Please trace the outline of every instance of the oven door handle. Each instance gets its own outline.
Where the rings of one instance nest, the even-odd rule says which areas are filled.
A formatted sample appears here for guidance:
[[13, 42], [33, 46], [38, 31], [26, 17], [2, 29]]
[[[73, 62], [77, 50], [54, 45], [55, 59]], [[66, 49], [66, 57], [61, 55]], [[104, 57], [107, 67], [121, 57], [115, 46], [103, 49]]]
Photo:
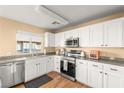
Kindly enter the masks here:
[[68, 63], [72, 63], [75, 64], [75, 62], [73, 61], [68, 61]]

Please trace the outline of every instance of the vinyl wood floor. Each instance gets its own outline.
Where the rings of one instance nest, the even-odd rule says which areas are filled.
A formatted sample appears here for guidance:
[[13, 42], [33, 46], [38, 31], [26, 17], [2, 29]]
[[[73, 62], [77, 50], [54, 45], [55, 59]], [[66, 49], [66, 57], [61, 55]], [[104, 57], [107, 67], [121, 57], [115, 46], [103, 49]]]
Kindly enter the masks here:
[[[47, 74], [49, 75], [49, 76], [53, 78], [53, 80], [41, 86], [40, 88], [90, 88], [86, 85], [82, 84], [78, 82], [74, 82], [63, 77], [57, 73], [55, 72], [51, 72]], [[15, 88], [25, 88], [24, 85], [25, 84], [21, 84], [14, 87]]]

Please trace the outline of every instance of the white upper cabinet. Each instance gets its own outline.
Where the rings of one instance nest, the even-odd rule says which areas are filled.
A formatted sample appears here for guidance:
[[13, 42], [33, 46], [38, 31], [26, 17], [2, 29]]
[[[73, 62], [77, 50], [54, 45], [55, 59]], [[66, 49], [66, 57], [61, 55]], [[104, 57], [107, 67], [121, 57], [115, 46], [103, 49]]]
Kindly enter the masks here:
[[124, 34], [123, 30], [124, 26], [124, 18], [119, 18], [117, 19], [112, 20], [104, 22], [103, 22], [96, 24], [85, 27], [80, 28], [71, 30], [70, 31], [60, 32], [62, 33], [57, 33], [55, 36], [56, 40], [55, 41], [55, 46], [58, 47], [64, 47], [65, 43], [66, 40], [70, 38], [74, 38], [79, 37], [79, 42], [81, 43], [79, 43], [81, 47], [123, 47], [124, 45]]
[[55, 36], [55, 47], [60, 47], [60, 33], [56, 33]]
[[70, 31], [66, 31], [65, 33], [64, 31], [65, 40], [66, 40], [73, 37], [73, 35], [72, 37]]
[[79, 37], [79, 32], [77, 32], [81, 29], [73, 29], [75, 30], [70, 30], [70, 37], [75, 38]]
[[93, 47], [99, 47], [103, 46], [104, 40], [103, 42], [104, 36], [104, 26], [101, 22], [100, 24], [96, 24], [91, 26], [90, 31], [90, 46]]
[[97, 24], [91, 26], [90, 31], [90, 46], [93, 47], [123, 47], [123, 42], [124, 44], [123, 39], [123, 30], [124, 22], [124, 18], [118, 18], [120, 19], [116, 19], [101, 23]]
[[118, 19], [117, 19], [110, 21], [104, 23], [105, 31], [104, 30], [105, 34], [105, 39], [104, 42], [105, 40], [104, 45], [107, 47], [122, 47], [123, 45], [123, 32], [124, 22], [124, 18], [120, 18]]
[[46, 32], [45, 35], [45, 47], [55, 47], [55, 34], [54, 33]]
[[55, 47], [64, 47], [65, 43], [64, 32], [60, 32], [62, 33], [56, 33], [55, 36]]
[[41, 42], [42, 38], [41, 39], [41, 35], [37, 34], [32, 34], [31, 39], [31, 41], [36, 42]]
[[30, 33], [23, 31], [17, 31], [16, 34], [16, 41], [30, 41], [31, 39], [31, 35], [28, 34]]
[[75, 38], [79, 37], [79, 33], [78, 30], [80, 29], [75, 29], [71, 30], [64, 32], [65, 40], [71, 38]]
[[16, 32], [16, 41], [30, 41], [37, 42], [41, 42], [41, 35], [34, 33], [23, 31], [20, 30]]
[[88, 27], [85, 27], [78, 29], [79, 37], [79, 43], [81, 47], [89, 47], [90, 45], [90, 37], [89, 39], [90, 32], [90, 28]]

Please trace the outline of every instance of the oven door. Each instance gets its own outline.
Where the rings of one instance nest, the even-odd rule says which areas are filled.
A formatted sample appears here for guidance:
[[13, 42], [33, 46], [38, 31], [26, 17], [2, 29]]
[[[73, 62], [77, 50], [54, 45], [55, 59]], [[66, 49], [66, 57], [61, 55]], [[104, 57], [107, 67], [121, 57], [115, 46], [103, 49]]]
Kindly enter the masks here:
[[[65, 60], [61, 60], [61, 73], [69, 76], [75, 78], [75, 62], [73, 61]], [[66, 67], [65, 68], [65, 66], [66, 66]]]

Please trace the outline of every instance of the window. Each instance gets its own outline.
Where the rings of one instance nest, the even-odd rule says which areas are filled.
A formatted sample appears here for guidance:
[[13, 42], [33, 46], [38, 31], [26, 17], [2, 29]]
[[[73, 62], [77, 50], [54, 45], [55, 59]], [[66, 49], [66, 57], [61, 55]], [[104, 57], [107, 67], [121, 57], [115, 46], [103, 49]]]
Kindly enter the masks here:
[[17, 45], [16, 46], [16, 50], [19, 52], [25, 53], [36, 52], [41, 51], [41, 36], [38, 34], [32, 33], [21, 31], [17, 31], [16, 36]]
[[32, 42], [31, 45], [31, 50], [32, 52], [36, 52], [41, 50], [41, 43], [37, 42]]

